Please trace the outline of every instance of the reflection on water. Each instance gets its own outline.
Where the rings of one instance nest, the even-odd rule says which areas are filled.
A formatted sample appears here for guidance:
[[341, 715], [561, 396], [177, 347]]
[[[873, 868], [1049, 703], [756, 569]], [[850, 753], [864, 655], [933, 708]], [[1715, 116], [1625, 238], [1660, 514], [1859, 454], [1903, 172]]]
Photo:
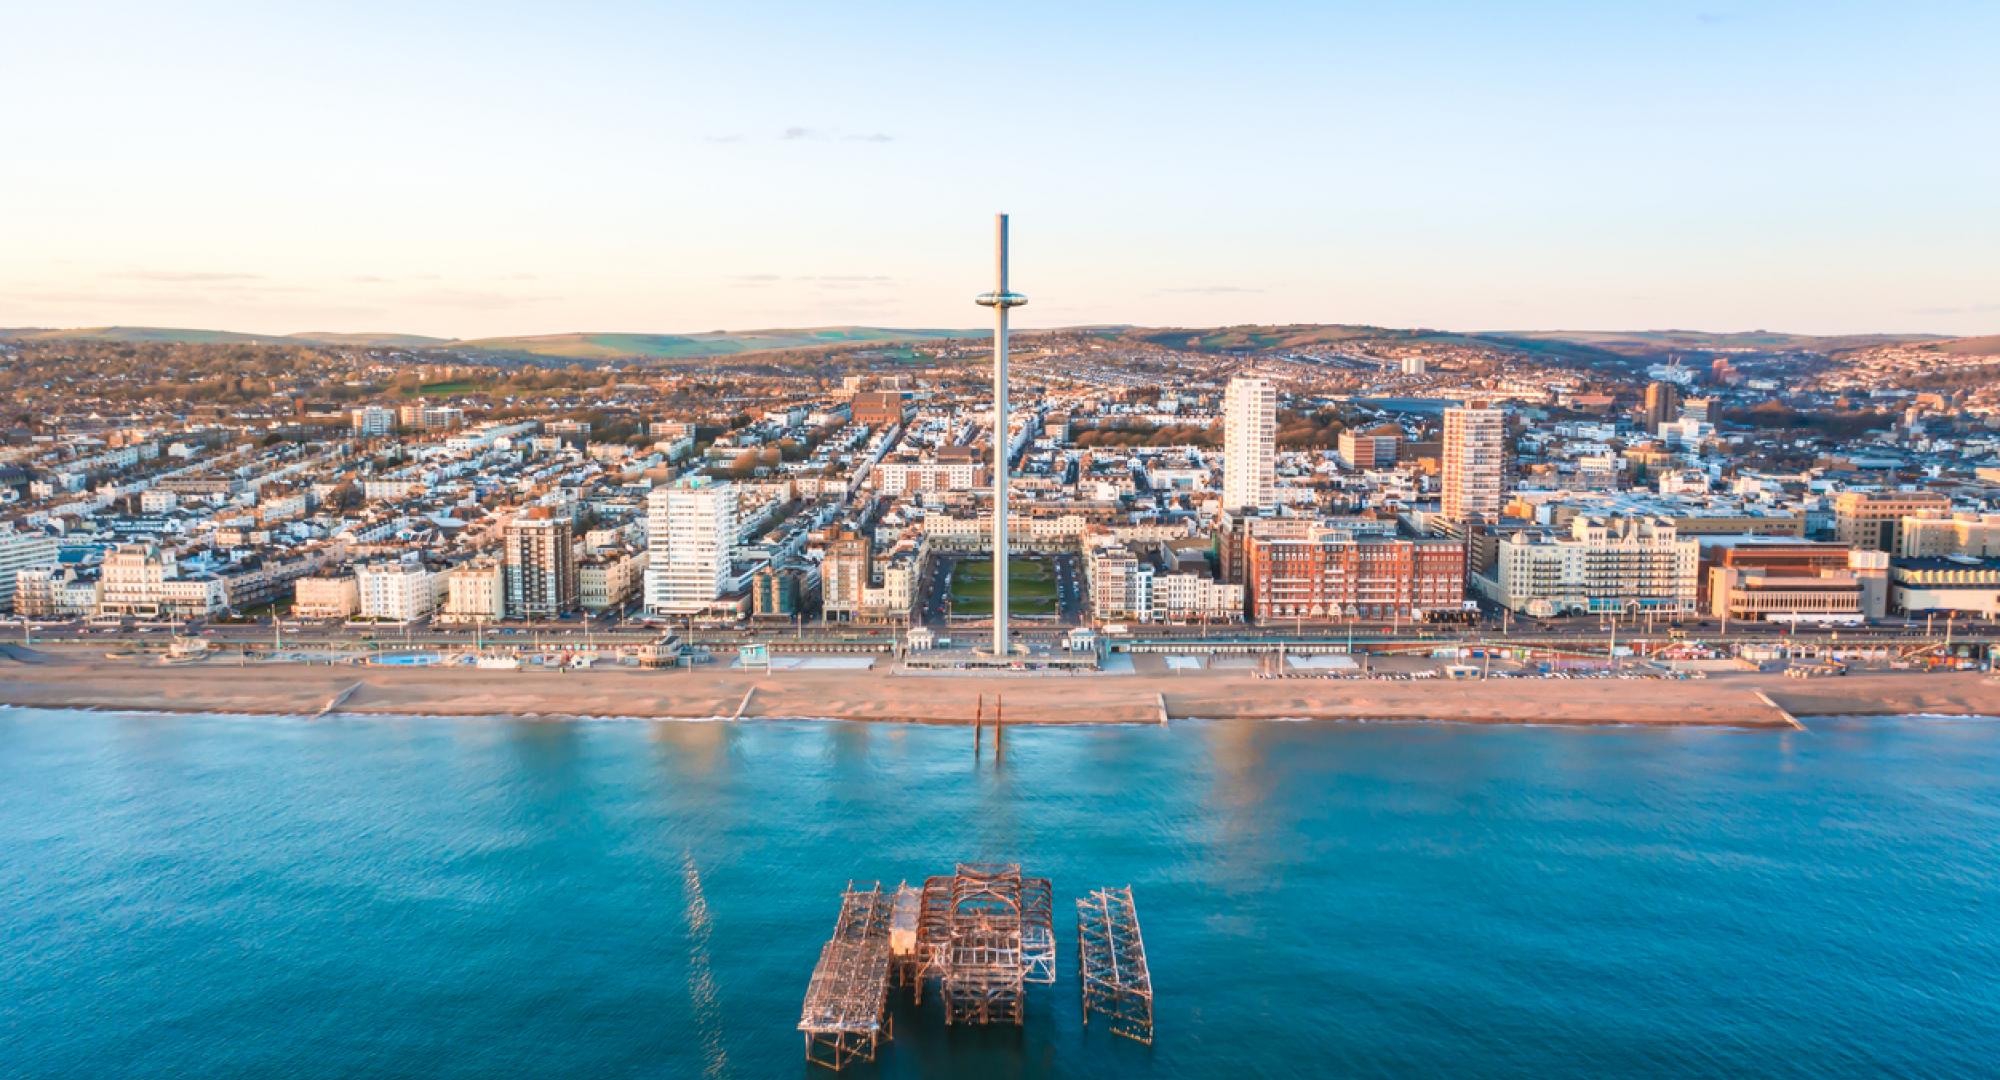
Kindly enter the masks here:
[[[917, 881], [962, 859], [1014, 859], [1056, 882], [1061, 982], [1033, 995], [1024, 1029], [948, 1030], [905, 1005], [878, 1075], [1435, 1075], [1476, 1076], [1987, 1074], [2000, 1034], [2000, 943], [1979, 914], [2000, 906], [2000, 724], [1822, 720], [1806, 733], [1187, 722], [1168, 728], [1014, 728], [976, 759], [968, 728], [846, 724], [343, 720], [152, 717], [0, 711], [0, 1023], [7, 1075], [802, 1075], [796, 1012], [847, 880]], [[1158, 1043], [1149, 1050], [1081, 1027], [1067, 912], [1091, 886], [1134, 885], [1158, 990]]]

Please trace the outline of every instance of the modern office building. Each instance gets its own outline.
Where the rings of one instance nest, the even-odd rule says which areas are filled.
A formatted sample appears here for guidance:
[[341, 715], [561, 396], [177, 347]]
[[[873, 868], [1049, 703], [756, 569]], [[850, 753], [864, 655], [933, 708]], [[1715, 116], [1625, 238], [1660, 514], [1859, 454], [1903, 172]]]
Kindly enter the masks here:
[[1275, 507], [1276, 391], [1266, 379], [1236, 378], [1229, 382], [1224, 398], [1224, 509], [1230, 513], [1265, 510]]
[[1977, 558], [2000, 557], [2000, 514], [1963, 512], [1954, 514], [1930, 514], [1905, 517], [1900, 523], [1901, 533], [1895, 552], [1899, 558], [1920, 558], [1961, 555]]
[[1505, 490], [1506, 438], [1504, 410], [1474, 401], [1465, 406], [1445, 409], [1443, 416], [1442, 479], [1442, 518], [1454, 524], [1498, 518]]
[[733, 483], [715, 481], [705, 477], [691, 477], [653, 491], [648, 498], [649, 558], [645, 582], [645, 607], [652, 614], [693, 615], [708, 609], [730, 589], [737, 537], [739, 492]]
[[1952, 507], [1949, 498], [1939, 493], [1926, 491], [1894, 491], [1868, 492], [1848, 491], [1837, 494], [1834, 504], [1836, 540], [1856, 549], [1898, 552], [1903, 549], [1904, 518], [1942, 515]]
[[1393, 424], [1383, 424], [1365, 431], [1351, 429], [1343, 430], [1339, 436], [1337, 448], [1340, 458], [1349, 468], [1362, 471], [1390, 468], [1396, 463], [1399, 444], [1404, 434], [1401, 428]]

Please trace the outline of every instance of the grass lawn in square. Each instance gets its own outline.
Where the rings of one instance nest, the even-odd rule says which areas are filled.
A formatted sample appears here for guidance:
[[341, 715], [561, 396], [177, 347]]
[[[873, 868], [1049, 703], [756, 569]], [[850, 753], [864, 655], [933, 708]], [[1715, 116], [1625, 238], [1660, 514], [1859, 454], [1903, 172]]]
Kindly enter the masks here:
[[[1009, 563], [1009, 610], [1012, 615], [1037, 616], [1055, 616], [1059, 613], [1056, 581], [1052, 564], [1046, 560], [1012, 559]], [[952, 604], [951, 611], [954, 616], [985, 617], [992, 615], [993, 566], [989, 557], [958, 561], [953, 568], [949, 590]]]

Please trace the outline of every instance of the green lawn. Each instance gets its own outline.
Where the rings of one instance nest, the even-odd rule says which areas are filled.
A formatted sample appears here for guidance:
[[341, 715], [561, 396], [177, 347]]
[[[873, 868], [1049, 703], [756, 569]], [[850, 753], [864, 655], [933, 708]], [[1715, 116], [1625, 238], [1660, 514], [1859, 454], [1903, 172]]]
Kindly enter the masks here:
[[[1052, 564], [1044, 560], [1032, 561], [1017, 559], [1009, 562], [1009, 610], [1012, 615], [1053, 616], [1059, 613], [1057, 587]], [[954, 615], [979, 617], [992, 615], [993, 570], [990, 558], [959, 561], [953, 569], [949, 591]]]
[[483, 391], [486, 387], [481, 381], [470, 379], [458, 379], [423, 384], [413, 391], [406, 392], [406, 396], [450, 396]]

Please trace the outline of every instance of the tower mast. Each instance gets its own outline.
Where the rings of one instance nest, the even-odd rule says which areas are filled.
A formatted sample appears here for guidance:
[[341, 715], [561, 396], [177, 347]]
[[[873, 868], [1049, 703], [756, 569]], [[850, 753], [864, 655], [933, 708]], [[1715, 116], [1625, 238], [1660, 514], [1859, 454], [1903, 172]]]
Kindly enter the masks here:
[[993, 500], [993, 653], [997, 658], [1011, 655], [1008, 625], [1008, 554], [1009, 418], [1007, 377], [1009, 309], [1027, 304], [1027, 297], [1008, 291], [1008, 215], [1003, 213], [995, 216], [996, 289], [976, 297], [977, 304], [994, 308], [996, 319], [994, 339]]

